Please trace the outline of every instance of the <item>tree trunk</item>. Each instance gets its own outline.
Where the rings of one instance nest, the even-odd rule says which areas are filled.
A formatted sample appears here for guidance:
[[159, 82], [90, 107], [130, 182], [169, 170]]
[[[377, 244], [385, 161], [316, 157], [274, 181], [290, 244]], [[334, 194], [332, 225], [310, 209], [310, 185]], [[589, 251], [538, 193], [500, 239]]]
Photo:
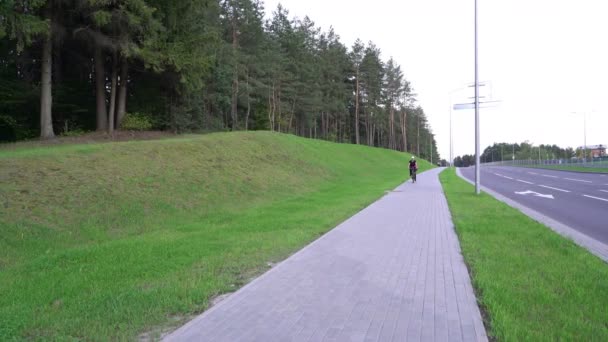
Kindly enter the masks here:
[[417, 121], [417, 139], [416, 143], [417, 147], [417, 156], [420, 156], [420, 119], [418, 116]]
[[271, 132], [273, 131], [272, 114], [272, 99], [274, 95], [270, 87], [269, 89], [268, 100], [268, 113], [269, 127]]
[[107, 127], [106, 94], [105, 63], [102, 48], [98, 43], [95, 48], [95, 58], [96, 92], [96, 127], [97, 131], [105, 131]]
[[296, 98], [295, 100], [295, 97], [292, 103], [291, 114], [289, 121], [288, 133], [290, 133], [292, 128], [292, 121], [294, 117], [295, 113]]
[[232, 131], [236, 131], [238, 128], [238, 102], [239, 82], [238, 67], [239, 69], [238, 46], [238, 33], [236, 13], [236, 4], [232, 1], [232, 18], [231, 22], [232, 30], [232, 45], [233, 69], [232, 92], [231, 110], [232, 128], [231, 126]]
[[126, 57], [122, 55], [121, 59], [120, 76], [120, 81], [118, 97], [118, 101], [116, 117], [116, 128], [120, 129], [123, 120], [126, 113], [126, 108], [128, 84], [128, 61]]
[[339, 140], [339, 115], [337, 114], [336, 113], [334, 129], [335, 131], [335, 141], [338, 142]]
[[[55, 137], [52, 124], [52, 54], [53, 40], [52, 23], [51, 23], [49, 35], [44, 40], [42, 50], [41, 81], [40, 110], [40, 115], [41, 139], [49, 139]], [[45, 11], [50, 15], [50, 9], [51, 5], [50, 3]], [[51, 16], [49, 15], [46, 17], [51, 18]]]
[[[233, 72], [232, 93], [231, 111], [232, 127], [232, 131], [236, 131], [238, 128], [238, 94], [239, 90], [238, 71], [238, 66], [239, 65], [235, 64]], [[235, 54], [236, 56], [236, 51]]]
[[370, 127], [371, 128], [370, 133], [371, 134], [370, 138], [371, 138], [370, 142], [370, 146], [376, 146], [376, 129], [375, 124], [372, 123]]
[[369, 144], [369, 135], [368, 124], [368, 120], [367, 115], [365, 109], [363, 109], [364, 124], [365, 136], [365, 141], [368, 146]]
[[326, 141], [327, 137], [327, 130], [325, 117], [325, 113], [323, 112], [321, 112], [321, 134], [324, 140], [325, 139]]
[[111, 85], [110, 101], [109, 110], [108, 121], [108, 125], [107, 129], [109, 134], [113, 134], [114, 130], [116, 107], [117, 81], [118, 75], [117, 69], [118, 67], [118, 60], [117, 62], [118, 56], [115, 50], [112, 55], [112, 60]]
[[370, 116], [368, 112], [364, 112], [366, 113], [366, 137], [368, 145], [369, 146], [373, 146], [373, 134], [371, 120]]
[[275, 104], [278, 108], [278, 117], [277, 115], [278, 123], [278, 130], [279, 134], [281, 132], [282, 114], [281, 94], [281, 85], [279, 82], [278, 88], [276, 94], [277, 92], [276, 104]]
[[249, 76], [249, 69], [247, 69], [246, 80], [247, 103], [247, 107], [245, 123], [245, 131], [249, 130], [248, 129], [248, 123], [250, 115], [251, 106], [250, 99], [250, 95]]
[[401, 118], [401, 127], [403, 143], [403, 151], [406, 152], [407, 150], [407, 135], [406, 131], [407, 127], [406, 125], [407, 113], [405, 109], [405, 107], [402, 111]]
[[357, 67], [356, 74], [356, 84], [355, 105], [355, 129], [356, 145], [360, 144], [359, 127], [359, 67]]
[[269, 102], [269, 114], [270, 130], [274, 132], [275, 131], [276, 111], [276, 103], [277, 105], [276, 92], [275, 84], [273, 81], [272, 86], [269, 90], [270, 91]]
[[390, 109], [389, 128], [389, 148], [397, 150], [396, 146], [395, 127], [395, 111], [393, 106], [391, 105]]

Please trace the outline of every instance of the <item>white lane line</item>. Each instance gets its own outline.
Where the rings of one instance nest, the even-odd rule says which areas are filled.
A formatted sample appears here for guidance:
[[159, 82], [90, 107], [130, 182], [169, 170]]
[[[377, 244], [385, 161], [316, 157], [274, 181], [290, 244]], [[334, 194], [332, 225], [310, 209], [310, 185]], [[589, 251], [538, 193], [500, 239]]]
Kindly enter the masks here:
[[574, 181], [589, 183], [592, 183], [592, 181], [589, 181], [577, 179], [568, 178], [564, 178], [564, 179]]
[[585, 197], [594, 199], [603, 201], [608, 202], [608, 199], [592, 196], [586, 195], [582, 195]]
[[541, 176], [552, 178], [559, 178], [559, 177], [551, 175], [543, 175]]
[[513, 180], [513, 178], [505, 176], [502, 176], [507, 179]]
[[555, 190], [563, 192], [570, 193], [571, 191], [561, 189], [553, 187], [542, 185], [538, 185], [541, 187]]
[[608, 190], [599, 190], [599, 191], [608, 193]]
[[493, 173], [498, 176], [503, 177], [503, 175], [497, 173]]
[[534, 185], [534, 183], [522, 180], [517, 179], [517, 181], [528, 184]]
[[534, 175], [538, 175], [538, 173], [532, 172], [527, 172], [530, 174]]

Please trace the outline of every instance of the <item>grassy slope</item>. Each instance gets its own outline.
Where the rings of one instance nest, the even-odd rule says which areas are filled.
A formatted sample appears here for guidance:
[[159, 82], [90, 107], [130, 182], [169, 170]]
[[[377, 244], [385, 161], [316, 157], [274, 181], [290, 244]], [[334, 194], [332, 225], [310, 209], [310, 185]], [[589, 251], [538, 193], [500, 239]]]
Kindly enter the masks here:
[[608, 341], [608, 266], [602, 261], [576, 245], [514, 209], [484, 193], [479, 196], [474, 194], [473, 187], [456, 176], [453, 170], [448, 170], [440, 176], [449, 204], [465, 258], [473, 276], [473, 282], [482, 303], [490, 317], [491, 334], [500, 340], [511, 341], [575, 340], [584, 341]]
[[[205, 308], [213, 296], [233, 290], [264, 270], [267, 262], [281, 260], [358, 211], [406, 178], [406, 155], [392, 151], [358, 146], [336, 144], [265, 132], [253, 133], [216, 134], [158, 141], [61, 146], [0, 151], [0, 310], [0, 340], [29, 338], [63, 340], [77, 337], [92, 340], [129, 339], [157, 325], [184, 318]], [[423, 169], [431, 166], [423, 162]]]

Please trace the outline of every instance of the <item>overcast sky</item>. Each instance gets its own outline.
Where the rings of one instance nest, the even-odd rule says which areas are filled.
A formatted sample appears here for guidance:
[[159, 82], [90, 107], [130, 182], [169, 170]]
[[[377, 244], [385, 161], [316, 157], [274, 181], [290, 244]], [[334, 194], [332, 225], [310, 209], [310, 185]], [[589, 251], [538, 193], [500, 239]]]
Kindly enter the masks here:
[[[534, 144], [557, 144], [563, 147], [583, 146], [583, 112], [587, 113], [587, 145], [608, 144], [608, 0], [515, 0], [503, 1], [479, 0], [479, 62], [480, 80], [490, 81], [491, 87], [482, 88], [482, 96], [491, 90], [493, 100], [501, 100], [500, 106], [481, 110], [481, 149], [495, 142], [519, 142], [527, 140]], [[279, 2], [289, 10], [291, 16], [303, 17], [307, 15], [323, 30], [333, 26], [348, 47], [359, 37], [365, 42], [372, 40], [382, 50], [384, 61], [392, 56], [399, 63], [418, 94], [418, 100], [428, 116], [443, 158], [449, 158], [449, 140], [450, 92], [474, 82], [473, 0], [265, 0], [267, 16], [274, 10]], [[474, 110], [453, 111], [454, 156], [474, 153]], [[473, 93], [453, 92], [453, 102], [468, 102]]]

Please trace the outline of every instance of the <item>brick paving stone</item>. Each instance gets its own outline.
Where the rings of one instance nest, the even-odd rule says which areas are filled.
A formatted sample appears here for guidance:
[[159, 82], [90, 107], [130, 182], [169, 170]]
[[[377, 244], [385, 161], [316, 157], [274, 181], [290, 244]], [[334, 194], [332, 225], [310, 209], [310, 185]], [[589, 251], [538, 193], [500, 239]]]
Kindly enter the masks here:
[[165, 341], [438, 341], [487, 341], [486, 334], [444, 195], [438, 179], [439, 168], [418, 175], [418, 183], [407, 182], [349, 219], [182, 327], [165, 337]]

